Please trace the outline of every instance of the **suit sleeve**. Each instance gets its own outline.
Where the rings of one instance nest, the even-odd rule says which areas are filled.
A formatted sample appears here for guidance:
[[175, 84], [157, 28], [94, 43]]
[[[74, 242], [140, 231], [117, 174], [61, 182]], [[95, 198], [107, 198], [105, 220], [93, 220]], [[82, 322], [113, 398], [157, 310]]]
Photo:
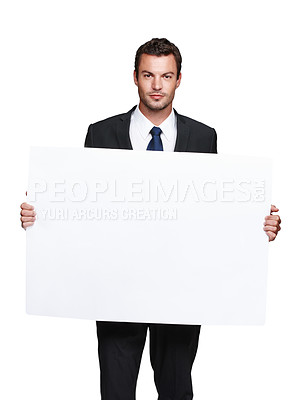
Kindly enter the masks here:
[[217, 135], [215, 129], [213, 129], [213, 135], [212, 139], [211, 148], [210, 152], [213, 153], [217, 153]]
[[88, 131], [85, 139], [84, 147], [93, 147], [93, 134], [92, 125], [93, 124], [89, 125]]

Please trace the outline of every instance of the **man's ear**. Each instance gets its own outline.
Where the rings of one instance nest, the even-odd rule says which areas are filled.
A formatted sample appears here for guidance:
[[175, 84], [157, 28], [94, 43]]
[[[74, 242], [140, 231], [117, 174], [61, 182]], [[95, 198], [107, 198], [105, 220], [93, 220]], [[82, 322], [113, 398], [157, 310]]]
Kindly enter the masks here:
[[138, 81], [136, 76], [136, 72], [135, 69], [133, 74], [134, 80], [134, 82], [137, 87], [138, 85]]
[[176, 83], [176, 88], [178, 88], [180, 86], [182, 75], [180, 71], [179, 76], [179, 77]]

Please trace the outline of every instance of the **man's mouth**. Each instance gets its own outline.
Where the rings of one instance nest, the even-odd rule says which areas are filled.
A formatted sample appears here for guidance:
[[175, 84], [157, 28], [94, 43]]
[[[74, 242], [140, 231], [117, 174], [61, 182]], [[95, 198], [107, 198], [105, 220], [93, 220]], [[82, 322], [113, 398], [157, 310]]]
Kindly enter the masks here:
[[164, 95], [159, 93], [153, 93], [149, 94], [150, 97], [154, 99], [160, 99], [164, 97]]

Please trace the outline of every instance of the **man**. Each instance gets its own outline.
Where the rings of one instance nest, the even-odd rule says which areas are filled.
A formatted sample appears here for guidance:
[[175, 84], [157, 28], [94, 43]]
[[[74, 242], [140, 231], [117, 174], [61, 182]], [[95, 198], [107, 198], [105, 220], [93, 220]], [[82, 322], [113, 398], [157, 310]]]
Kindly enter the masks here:
[[[125, 149], [216, 153], [216, 133], [214, 129], [194, 120], [177, 114], [172, 107], [175, 91], [181, 83], [181, 55], [177, 47], [166, 39], [153, 39], [140, 47], [136, 53], [134, 77], [134, 81], [137, 86], [140, 100], [139, 105], [125, 114], [118, 115], [96, 123], [89, 126], [85, 142], [85, 147], [116, 148]], [[101, 392], [103, 400], [135, 400], [136, 383], [142, 354], [148, 328], [150, 332], [150, 355], [156, 387], [159, 395], [159, 400], [188, 400], [193, 398], [191, 375], [192, 366], [197, 350], [200, 326], [131, 323], [97, 322], [97, 330], [99, 346], [99, 358], [101, 370]], [[265, 218], [264, 229], [270, 240], [274, 240], [280, 228], [280, 218], [276, 215], [270, 215]], [[35, 219], [33, 207], [24, 203], [21, 207], [21, 220], [24, 228], [33, 224]], [[273, 205], [270, 212], [279, 211]]]

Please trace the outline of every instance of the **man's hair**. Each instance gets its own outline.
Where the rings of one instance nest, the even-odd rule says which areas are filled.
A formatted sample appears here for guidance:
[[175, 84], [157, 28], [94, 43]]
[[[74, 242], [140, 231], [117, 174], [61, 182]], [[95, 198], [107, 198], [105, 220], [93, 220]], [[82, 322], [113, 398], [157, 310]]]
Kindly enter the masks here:
[[139, 67], [140, 61], [142, 54], [145, 54], [159, 56], [165, 56], [173, 54], [176, 62], [177, 68], [177, 80], [180, 74], [181, 68], [182, 58], [179, 49], [175, 45], [165, 38], [154, 38], [140, 46], [136, 53], [135, 60], [135, 66], [136, 76], [138, 80]]

